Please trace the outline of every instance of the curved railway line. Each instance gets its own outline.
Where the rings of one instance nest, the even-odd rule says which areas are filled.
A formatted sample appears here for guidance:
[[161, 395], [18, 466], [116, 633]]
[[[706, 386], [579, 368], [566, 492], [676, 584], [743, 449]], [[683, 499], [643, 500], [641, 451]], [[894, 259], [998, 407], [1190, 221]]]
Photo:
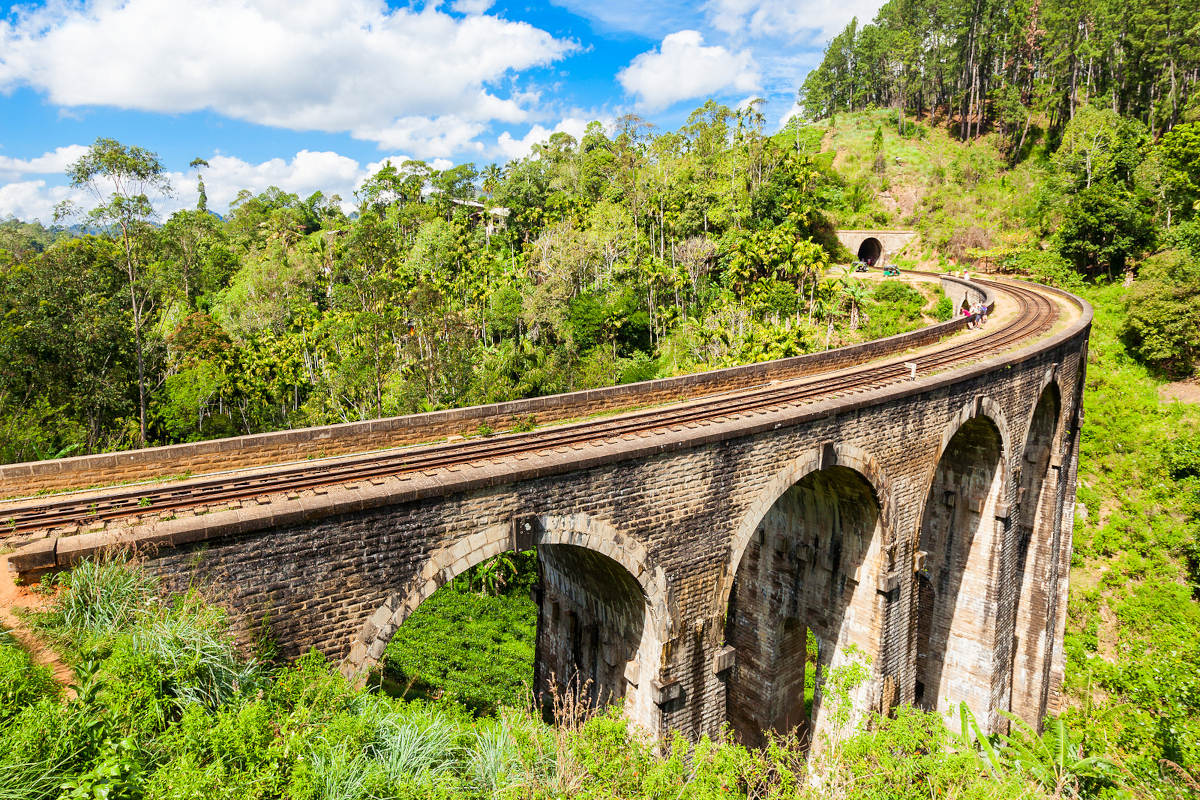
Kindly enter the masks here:
[[389, 450], [254, 470], [250, 474], [228, 473], [173, 483], [116, 487], [101, 494], [91, 491], [83, 498], [78, 493], [9, 502], [0, 507], [0, 538], [55, 528], [84, 526], [122, 518], [245, 500], [278, 493], [302, 491], [561, 448], [587, 442], [604, 441], [880, 388], [910, 379], [910, 362], [921, 375], [971, 363], [1051, 329], [1058, 315], [1058, 306], [1034, 288], [1017, 284], [979, 281], [1003, 292], [1017, 304], [1017, 314], [1011, 321], [972, 340], [956, 342], [910, 357], [894, 358], [883, 363], [850, 368], [832, 377], [810, 376], [727, 391], [671, 405], [555, 426], [529, 432]]

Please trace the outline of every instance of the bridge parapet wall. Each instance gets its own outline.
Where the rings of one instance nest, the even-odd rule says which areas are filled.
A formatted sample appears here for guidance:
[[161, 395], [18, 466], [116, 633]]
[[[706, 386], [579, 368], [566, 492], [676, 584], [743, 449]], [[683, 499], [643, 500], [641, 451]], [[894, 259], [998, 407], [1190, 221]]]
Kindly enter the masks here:
[[[213, 440], [185, 444], [0, 466], [0, 498], [40, 492], [263, 466], [310, 458], [343, 455], [473, 434], [483, 426], [499, 431], [520, 424], [547, 424], [623, 408], [663, 404], [777, 380], [783, 380], [839, 369], [933, 343], [962, 329], [967, 321], [958, 318], [887, 338], [803, 356], [676, 377], [509, 402], [367, 421]], [[971, 292], [993, 303], [990, 292], [952, 275], [938, 276], [948, 294]]]

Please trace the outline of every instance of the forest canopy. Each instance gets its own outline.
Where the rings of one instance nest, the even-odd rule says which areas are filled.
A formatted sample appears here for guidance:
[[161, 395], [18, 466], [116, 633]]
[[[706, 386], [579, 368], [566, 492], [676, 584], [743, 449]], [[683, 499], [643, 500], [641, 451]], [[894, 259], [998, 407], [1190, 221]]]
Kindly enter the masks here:
[[134, 145], [100, 138], [67, 173], [74, 186], [91, 189], [92, 207], [60, 210], [70, 229], [7, 221], [0, 231], [0, 458], [8, 462], [265, 431], [553, 393], [796, 354], [923, 324], [921, 312], [875, 316], [870, 292], [853, 277], [828, 272], [841, 254], [828, 213], [841, 194], [838, 174], [815, 160], [820, 136], [766, 136], [757, 103], [736, 111], [709, 101], [677, 131], [655, 132], [643, 120], [627, 116], [613, 130], [593, 123], [579, 141], [562, 132], [506, 166], [465, 164], [441, 171], [419, 161], [387, 162], [347, 201], [317, 193], [305, 199], [273, 187], [257, 195], [242, 191], [223, 217], [207, 207], [203, 160], [193, 161], [200, 188], [195, 206], [158, 219], [153, 205], [170, 188], [157, 155]]

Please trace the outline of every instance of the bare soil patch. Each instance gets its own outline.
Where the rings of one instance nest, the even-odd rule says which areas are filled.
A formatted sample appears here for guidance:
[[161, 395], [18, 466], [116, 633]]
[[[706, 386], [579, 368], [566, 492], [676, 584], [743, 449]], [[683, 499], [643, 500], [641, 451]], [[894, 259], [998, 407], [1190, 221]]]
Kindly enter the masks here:
[[[35, 663], [47, 666], [52, 670], [55, 678], [63, 687], [70, 687], [75, 679], [74, 673], [54, 648], [40, 638], [30, 629], [16, 612], [20, 610], [43, 610], [51, 603], [51, 598], [25, 587], [16, 585], [8, 565], [9, 555], [0, 555], [0, 624], [28, 653]], [[74, 695], [68, 688], [68, 696]]]
[[1176, 400], [1180, 402], [1200, 405], [1200, 379], [1194, 378], [1189, 380], [1169, 383], [1159, 386], [1159, 397], [1164, 401]]

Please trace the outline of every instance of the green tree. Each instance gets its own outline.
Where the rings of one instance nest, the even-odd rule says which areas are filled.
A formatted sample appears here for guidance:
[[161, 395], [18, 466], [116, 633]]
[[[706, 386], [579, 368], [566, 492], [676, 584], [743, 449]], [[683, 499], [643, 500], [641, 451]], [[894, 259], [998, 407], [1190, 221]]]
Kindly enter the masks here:
[[1170, 251], [1150, 257], [1141, 265], [1138, 277], [1130, 288], [1126, 302], [1127, 318], [1125, 333], [1135, 351], [1141, 358], [1170, 373], [1181, 375], [1191, 374], [1200, 358], [1200, 261], [1193, 256], [1179, 251]]
[[1168, 206], [1167, 225], [1171, 224], [1171, 211], [1177, 209], [1183, 219], [1188, 219], [1195, 215], [1200, 205], [1200, 121], [1177, 126], [1163, 136], [1157, 148], [1161, 154], [1164, 168], [1162, 178]]
[[197, 157], [189, 163], [189, 167], [197, 170], [197, 185], [198, 193], [197, 210], [201, 212], [207, 212], [207, 197], [206, 188], [202, 174], [200, 170], [201, 167], [208, 168], [209, 164], [205, 159]]
[[147, 317], [153, 306], [154, 295], [146, 279], [145, 263], [152, 232], [150, 222], [155, 215], [151, 197], [170, 193], [170, 185], [162, 165], [155, 153], [136, 146], [125, 146], [112, 139], [100, 138], [67, 170], [72, 186], [86, 188], [97, 203], [87, 215], [90, 220], [103, 228], [116, 229], [122, 248], [138, 372], [139, 441], [144, 446], [147, 441], [147, 414], [148, 392], [146, 368], [145, 339]]
[[1092, 272], [1102, 270], [1111, 276], [1123, 271], [1131, 261], [1154, 245], [1155, 231], [1151, 221], [1139, 206], [1137, 198], [1125, 188], [1107, 182], [1094, 184], [1068, 198], [1062, 223], [1056, 235], [1059, 252], [1082, 270]]
[[1092, 106], [1084, 106], [1077, 111], [1064, 130], [1062, 141], [1054, 156], [1054, 163], [1069, 176], [1073, 188], [1089, 189], [1096, 183], [1113, 183], [1127, 185], [1132, 179], [1134, 170], [1141, 159], [1141, 151], [1146, 139], [1145, 128], [1135, 121], [1124, 118], [1110, 108], [1099, 109]]
[[[11, 431], [5, 450], [11, 458], [32, 459], [80, 443], [92, 452], [103, 444], [114, 445], [128, 442], [112, 441], [114, 430], [136, 406], [130, 390], [138, 367], [131, 340], [128, 300], [123, 294], [126, 277], [121, 246], [104, 238], [89, 236], [63, 241], [9, 269], [0, 270], [0, 392], [0, 406], [15, 410], [40, 407], [55, 412], [44, 421]], [[22, 443], [42, 436], [35, 428], [43, 424], [50, 428], [41, 455]]]

